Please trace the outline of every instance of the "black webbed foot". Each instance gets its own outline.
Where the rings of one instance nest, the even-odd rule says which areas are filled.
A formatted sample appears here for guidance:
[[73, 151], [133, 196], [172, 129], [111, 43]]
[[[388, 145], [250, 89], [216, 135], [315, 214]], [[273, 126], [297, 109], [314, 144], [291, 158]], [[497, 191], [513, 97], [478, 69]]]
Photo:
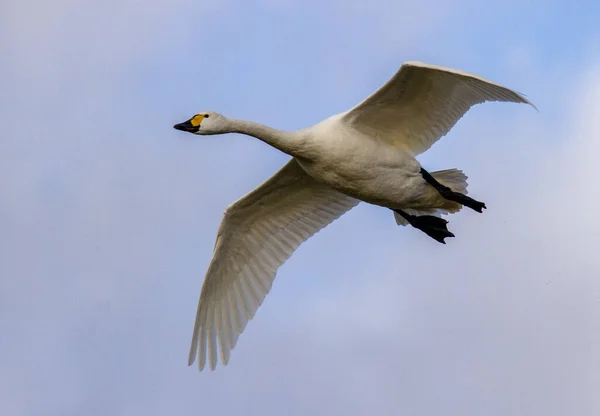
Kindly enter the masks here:
[[447, 229], [447, 220], [434, 216], [429, 215], [417, 216], [411, 215], [399, 210], [394, 210], [397, 212], [404, 218], [414, 227], [422, 231], [432, 238], [441, 243], [446, 245], [444, 239], [450, 237], [455, 237], [455, 235]]
[[427, 215], [423, 216], [414, 216], [412, 219], [411, 225], [416, 228], [419, 229], [440, 243], [445, 244], [444, 239], [448, 237], [455, 237], [453, 233], [448, 230], [446, 225], [448, 221], [438, 217]]

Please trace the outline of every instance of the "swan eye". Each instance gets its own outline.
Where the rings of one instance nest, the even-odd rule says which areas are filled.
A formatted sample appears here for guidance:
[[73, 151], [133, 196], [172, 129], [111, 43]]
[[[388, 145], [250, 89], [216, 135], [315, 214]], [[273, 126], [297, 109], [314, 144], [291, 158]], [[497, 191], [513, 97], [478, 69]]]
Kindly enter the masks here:
[[204, 118], [208, 118], [209, 116], [209, 114], [206, 114], [205, 113]]

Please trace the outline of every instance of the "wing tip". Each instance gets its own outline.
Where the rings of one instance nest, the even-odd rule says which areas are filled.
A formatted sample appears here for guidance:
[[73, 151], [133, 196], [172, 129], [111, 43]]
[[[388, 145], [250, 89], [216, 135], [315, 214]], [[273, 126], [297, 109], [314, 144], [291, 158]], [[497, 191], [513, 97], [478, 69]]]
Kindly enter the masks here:
[[531, 102], [531, 101], [522, 96], [523, 99], [525, 104], [527, 104], [534, 108], [536, 111], [537, 112], [539, 113], [539, 110], [536, 105]]
[[188, 359], [188, 366], [190, 366], [194, 364], [196, 357], [197, 350], [192, 347], [189, 354]]
[[[196, 354], [192, 354], [188, 359], [188, 367], [191, 367], [194, 363], [196, 359]], [[204, 369], [206, 364], [204, 360], [199, 360], [198, 363], [198, 368], [199, 372], [202, 372]], [[212, 368], [213, 370], [215, 369], [213, 368]]]
[[511, 91], [518, 96], [519, 100], [518, 102], [521, 103], [529, 105], [534, 108], [538, 113], [539, 111], [539, 110], [536, 105], [531, 102], [527, 97], [526, 94], [516, 91]]
[[[479, 76], [468, 72], [449, 67], [425, 63], [420, 61], [413, 60], [411, 61], [406, 61], [401, 65], [404, 67], [418, 67], [431, 69], [448, 71], [483, 79], [488, 82], [495, 84], [497, 84]], [[520, 99], [522, 103], [527, 104], [531, 106], [538, 112], [540, 112], [536, 105], [527, 99], [525, 95], [519, 92], [516, 92]]]

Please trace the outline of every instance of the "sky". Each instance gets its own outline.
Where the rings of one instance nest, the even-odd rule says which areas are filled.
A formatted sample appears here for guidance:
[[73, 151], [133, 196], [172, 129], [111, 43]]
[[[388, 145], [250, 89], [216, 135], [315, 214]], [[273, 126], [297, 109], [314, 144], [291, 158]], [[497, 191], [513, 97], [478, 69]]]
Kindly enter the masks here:
[[[0, 126], [0, 403], [0, 415], [239, 415], [498, 415], [600, 415], [600, 223], [599, 165], [595, 157], [600, 151], [600, 2], [583, 0], [576, 7], [565, 1], [395, 1], [177, 0], [55, 0], [6, 0], [0, 3]], [[492, 103], [474, 107], [451, 132], [418, 159], [428, 171], [459, 167], [469, 176], [469, 194], [489, 206], [482, 216], [468, 209], [447, 218], [456, 237], [442, 246], [419, 231], [396, 225], [391, 211], [363, 203], [306, 242], [280, 270], [271, 292], [240, 338], [228, 366], [202, 372], [186, 364], [199, 293], [224, 208], [279, 170], [289, 157], [256, 140], [238, 135], [195, 137], [173, 130], [172, 125], [206, 109], [288, 130], [304, 127], [352, 107], [381, 85], [408, 59], [474, 72], [525, 94], [540, 110], [523, 105]]]

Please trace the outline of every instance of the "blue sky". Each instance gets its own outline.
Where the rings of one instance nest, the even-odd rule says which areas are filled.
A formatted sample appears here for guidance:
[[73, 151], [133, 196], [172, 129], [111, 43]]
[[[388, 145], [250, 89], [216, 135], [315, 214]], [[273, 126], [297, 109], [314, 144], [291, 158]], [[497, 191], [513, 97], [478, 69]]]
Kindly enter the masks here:
[[[0, 414], [22, 415], [255, 414], [566, 415], [592, 416], [600, 413], [600, 323], [599, 194], [594, 180], [600, 173], [595, 157], [600, 150], [600, 38], [598, 2], [516, 1], [490, 2], [440, 0], [348, 2], [138, 0], [98, 2], [65, 0], [50, 2], [9, 0], [0, 4], [0, 123], [5, 129], [0, 145], [0, 326]], [[443, 247], [415, 230], [397, 227], [390, 211], [362, 204], [310, 240], [282, 268], [271, 292], [241, 337], [228, 366], [202, 373], [185, 365], [198, 296], [224, 208], [274, 173], [288, 158], [260, 142], [238, 135], [192, 138], [172, 129], [173, 124], [205, 109], [286, 129], [301, 128], [353, 106], [388, 79], [405, 60], [419, 60], [474, 72], [525, 93], [541, 111], [510, 104], [487, 104], [473, 109], [452, 132], [419, 159], [428, 170], [457, 167], [469, 174], [470, 194], [489, 205], [483, 216], [466, 210], [448, 218], [456, 238]]]

